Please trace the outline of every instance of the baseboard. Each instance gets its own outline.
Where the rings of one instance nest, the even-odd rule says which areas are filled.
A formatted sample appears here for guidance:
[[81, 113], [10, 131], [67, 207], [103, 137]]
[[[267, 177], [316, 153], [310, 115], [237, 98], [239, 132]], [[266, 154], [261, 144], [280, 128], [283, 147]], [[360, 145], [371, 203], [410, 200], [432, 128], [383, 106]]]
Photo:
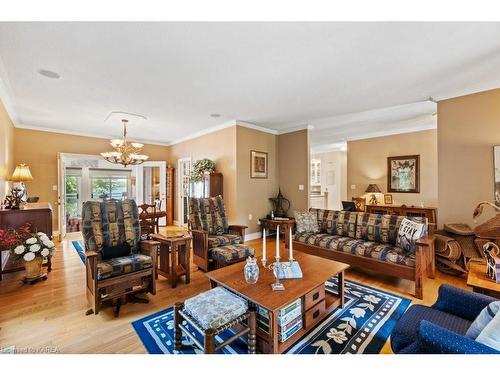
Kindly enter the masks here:
[[258, 232], [253, 232], [255, 233], [250, 233], [245, 235], [245, 241], [253, 240], [258, 239], [262, 237], [262, 233]]

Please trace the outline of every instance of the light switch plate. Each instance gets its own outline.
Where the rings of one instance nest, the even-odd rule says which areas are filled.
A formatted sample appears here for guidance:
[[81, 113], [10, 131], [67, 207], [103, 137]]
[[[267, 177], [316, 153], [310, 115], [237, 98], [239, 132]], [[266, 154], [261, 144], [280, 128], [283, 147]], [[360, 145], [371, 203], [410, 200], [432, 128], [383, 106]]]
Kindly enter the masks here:
[[251, 214], [248, 215], [248, 219], [250, 222], [253, 218], [253, 215]]
[[52, 187], [53, 191], [57, 191], [58, 189], [57, 185], [53, 185]]
[[304, 185], [300, 184], [298, 187], [299, 190], [302, 191], [304, 190]]
[[356, 185], [353, 184], [349, 187], [351, 187], [351, 190], [355, 190], [356, 189]]

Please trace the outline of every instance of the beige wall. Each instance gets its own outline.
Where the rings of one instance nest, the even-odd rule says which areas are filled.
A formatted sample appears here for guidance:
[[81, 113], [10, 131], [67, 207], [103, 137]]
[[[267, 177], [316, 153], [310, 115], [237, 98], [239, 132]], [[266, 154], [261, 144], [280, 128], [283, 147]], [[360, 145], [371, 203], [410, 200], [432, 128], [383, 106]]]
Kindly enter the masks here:
[[[258, 219], [266, 216], [272, 210], [272, 205], [268, 198], [276, 196], [278, 191], [277, 158], [277, 136], [275, 135], [244, 127], [238, 126], [236, 128], [237, 148], [237, 215], [235, 219], [235, 223], [248, 226], [247, 233], [252, 233], [259, 232], [260, 228], [258, 224]], [[250, 178], [250, 154], [251, 150], [266, 152], [268, 153], [268, 179], [258, 179]], [[252, 220], [249, 220], [249, 214], [252, 214]]]
[[[279, 186], [284, 196], [291, 201], [291, 206], [288, 215], [293, 216], [293, 210], [302, 211], [306, 211], [309, 207], [309, 187], [310, 179], [309, 177], [310, 169], [309, 136], [308, 129], [298, 131], [284, 134], [278, 136], [278, 158]], [[299, 190], [299, 185], [304, 185], [304, 190]]]
[[0, 100], [0, 202], [4, 199], [9, 190], [9, 186], [7, 180], [10, 177], [14, 170], [14, 129], [13, 124], [2, 102]]
[[[216, 170], [223, 174], [223, 194], [228, 218], [231, 223], [234, 223], [237, 217], [236, 204], [236, 126], [232, 126], [212, 133], [176, 144], [168, 147], [169, 151], [169, 162], [177, 169], [177, 160], [183, 158], [190, 157], [193, 162], [200, 159], [207, 158], [216, 162]], [[175, 183], [176, 201], [174, 211], [176, 220], [179, 220], [178, 203], [178, 176], [176, 173]]]
[[[439, 223], [454, 222], [463, 222], [473, 226], [477, 225], [472, 221], [472, 212], [479, 201], [487, 201], [494, 202], [494, 184], [493, 145], [500, 145], [500, 89], [497, 89], [442, 101], [438, 103], [438, 133], [439, 187]], [[491, 215], [491, 210], [485, 210], [486, 215], [480, 218], [480, 222]]]
[[[58, 192], [53, 190], [53, 186], [57, 186], [58, 181], [57, 158], [57, 153], [70, 153], [96, 155], [100, 153], [111, 149], [108, 140], [99, 138], [78, 136], [16, 128], [15, 135], [14, 160], [16, 164], [25, 163], [29, 166], [34, 180], [26, 184], [30, 196], [39, 196], [41, 201], [51, 203], [53, 208], [53, 215], [54, 231], [57, 227], [58, 209], [57, 211]], [[168, 150], [166, 146], [153, 145], [145, 145], [143, 150], [145, 154], [150, 156], [150, 160], [167, 160], [168, 154]]]
[[[353, 197], [364, 196], [367, 185], [375, 182], [383, 192], [387, 192], [387, 157], [392, 156], [413, 155], [420, 154], [420, 193], [393, 193], [393, 204], [419, 205], [424, 204], [425, 206], [438, 207], [438, 173], [437, 150], [437, 129], [417, 132], [373, 138], [348, 142], [347, 161], [347, 195], [349, 199]], [[383, 195], [378, 195], [379, 202], [383, 204]], [[356, 189], [351, 189], [351, 185], [356, 185]], [[439, 213], [437, 220], [441, 221]]]
[[[319, 159], [321, 162], [321, 193], [324, 194], [327, 190], [328, 194], [328, 198], [327, 207], [324, 207], [324, 198], [315, 198], [316, 202], [322, 202], [324, 208], [338, 210], [342, 209], [342, 200], [346, 200], [347, 194], [346, 186], [347, 174], [346, 166], [347, 162], [347, 151], [336, 150], [338, 151], [334, 151], [312, 154], [310, 159]], [[329, 176], [327, 175], [332, 173], [333, 181], [329, 181]], [[310, 204], [313, 208], [314, 206], [312, 196]], [[329, 182], [333, 182], [333, 184], [329, 184]]]

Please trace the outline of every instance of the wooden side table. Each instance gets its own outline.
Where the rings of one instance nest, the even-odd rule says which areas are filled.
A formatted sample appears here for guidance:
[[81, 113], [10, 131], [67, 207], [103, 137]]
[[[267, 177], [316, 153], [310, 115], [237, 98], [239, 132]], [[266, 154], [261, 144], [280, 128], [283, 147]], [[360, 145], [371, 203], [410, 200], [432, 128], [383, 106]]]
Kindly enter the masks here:
[[284, 234], [285, 247], [288, 248], [289, 244], [289, 240], [290, 228], [292, 229], [292, 233], [294, 232], [295, 224], [295, 218], [286, 218], [286, 220], [281, 220], [266, 218], [261, 218], [260, 220], [261, 230], [266, 229], [267, 231], [272, 230], [276, 230], [279, 225], [280, 231], [283, 230]]
[[486, 272], [486, 264], [482, 262], [476, 261], [471, 261], [469, 264], [469, 269], [467, 281], [467, 285], [472, 287], [474, 292], [485, 294], [496, 298], [500, 298], [500, 284], [489, 278]]
[[187, 234], [179, 237], [169, 237], [159, 234], [152, 234], [151, 238], [160, 242], [159, 255], [159, 261], [157, 267], [157, 274], [161, 275], [170, 280], [172, 288], [176, 288], [179, 277], [184, 276], [186, 285], [190, 283], [191, 244], [192, 236]]

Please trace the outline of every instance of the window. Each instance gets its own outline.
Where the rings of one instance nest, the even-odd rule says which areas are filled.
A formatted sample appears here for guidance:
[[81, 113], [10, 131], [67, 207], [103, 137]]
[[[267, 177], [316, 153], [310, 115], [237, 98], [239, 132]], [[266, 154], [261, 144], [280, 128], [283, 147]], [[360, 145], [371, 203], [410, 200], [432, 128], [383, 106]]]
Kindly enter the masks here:
[[321, 160], [319, 159], [311, 159], [311, 185], [321, 185]]
[[91, 198], [96, 200], [111, 199], [116, 199], [120, 200], [127, 196], [127, 191], [128, 179], [125, 177], [91, 177]]

